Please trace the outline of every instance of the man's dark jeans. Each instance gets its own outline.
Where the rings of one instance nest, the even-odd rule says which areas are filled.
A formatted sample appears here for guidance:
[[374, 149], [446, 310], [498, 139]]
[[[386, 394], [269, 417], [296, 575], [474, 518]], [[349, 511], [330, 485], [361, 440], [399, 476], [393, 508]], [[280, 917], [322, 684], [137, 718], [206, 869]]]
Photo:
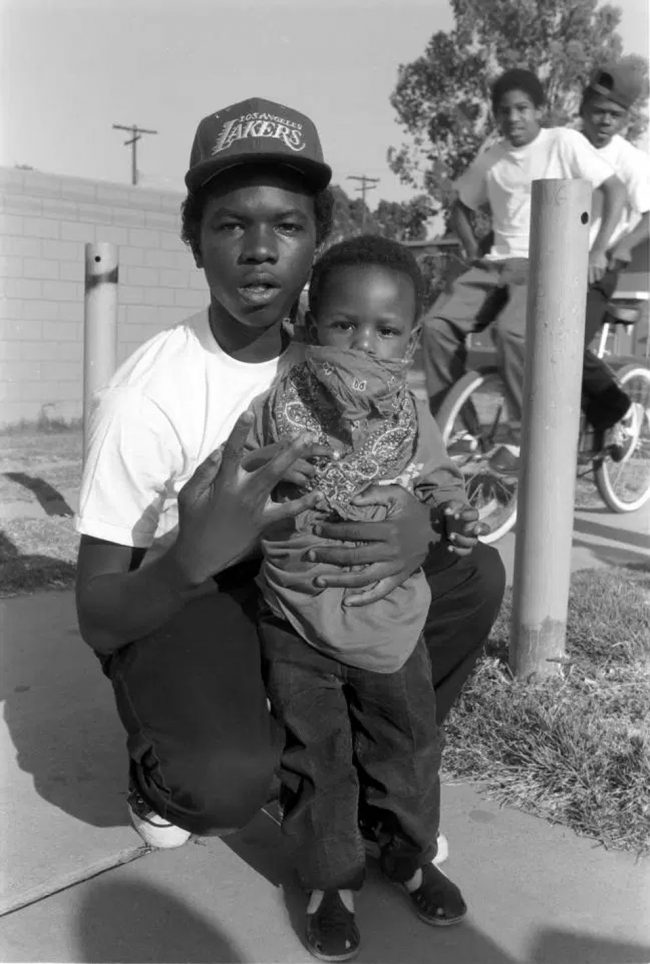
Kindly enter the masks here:
[[[282, 745], [270, 722], [262, 677], [260, 647], [256, 629], [257, 593], [254, 581], [255, 567], [241, 566], [223, 574], [218, 580], [219, 591], [193, 601], [156, 631], [128, 645], [101, 662], [114, 687], [117, 709], [126, 731], [131, 777], [142, 795], [160, 815], [196, 835], [222, 834], [246, 824], [265, 802]], [[475, 663], [498, 612], [504, 588], [504, 568], [495, 549], [479, 544], [470, 556], [461, 559], [435, 549], [425, 570], [433, 595], [424, 631], [436, 695], [435, 718], [442, 723]]]
[[392, 878], [404, 881], [434, 857], [439, 822], [441, 738], [432, 710], [435, 702], [429, 655], [422, 637], [401, 669], [389, 675], [347, 665], [322, 654], [301, 639], [289, 625], [266, 610], [259, 623], [264, 675], [273, 711], [285, 729], [285, 743], [280, 763], [282, 830], [291, 847], [298, 874], [305, 889], [359, 889], [364, 881], [365, 849], [359, 826], [359, 813], [385, 833]]

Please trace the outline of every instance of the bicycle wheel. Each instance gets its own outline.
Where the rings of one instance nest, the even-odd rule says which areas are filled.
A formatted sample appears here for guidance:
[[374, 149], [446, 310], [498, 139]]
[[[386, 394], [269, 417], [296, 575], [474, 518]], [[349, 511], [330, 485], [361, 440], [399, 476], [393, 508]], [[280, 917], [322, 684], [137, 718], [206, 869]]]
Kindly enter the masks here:
[[437, 420], [444, 441], [450, 456], [463, 473], [469, 503], [478, 510], [480, 520], [488, 525], [490, 531], [480, 539], [488, 544], [496, 541], [512, 529], [516, 520], [518, 475], [494, 471], [489, 464], [489, 457], [498, 447], [509, 440], [509, 420], [502, 379], [496, 367], [467, 372], [452, 388], [442, 404]]
[[650, 370], [640, 364], [630, 364], [617, 373], [618, 380], [632, 401], [640, 404], [642, 411], [637, 439], [621, 462], [614, 462], [609, 458], [594, 460], [594, 472], [596, 485], [603, 500], [612, 511], [619, 512], [631, 512], [643, 506], [650, 497]]

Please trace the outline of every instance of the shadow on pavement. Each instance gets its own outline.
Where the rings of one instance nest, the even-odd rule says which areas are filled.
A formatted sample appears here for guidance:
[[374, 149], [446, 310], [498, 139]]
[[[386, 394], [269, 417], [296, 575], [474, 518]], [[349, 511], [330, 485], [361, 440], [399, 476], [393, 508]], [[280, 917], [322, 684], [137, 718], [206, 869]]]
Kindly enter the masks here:
[[[128, 825], [125, 803], [128, 779], [128, 764], [124, 733], [117, 716], [110, 683], [103, 674], [97, 659], [79, 635], [72, 593], [46, 592], [3, 601], [2, 676], [0, 693], [7, 730], [15, 751], [15, 761], [6, 756], [5, 777], [13, 787], [25, 786], [10, 774], [14, 766], [32, 776], [34, 789], [41, 799], [80, 820], [97, 828]], [[25, 813], [25, 821], [36, 818], [34, 813]]]
[[213, 924], [176, 897], [157, 888], [144, 880], [124, 883], [105, 882], [90, 889], [78, 907], [78, 960], [94, 964], [98, 962], [155, 962], [161, 964], [168, 962], [212, 962], [216, 964], [239, 964], [243, 959], [231, 943]]
[[578, 964], [578, 962], [589, 962], [589, 964], [647, 964], [650, 960], [650, 946], [613, 941], [607, 938], [587, 934], [571, 933], [550, 929], [539, 933], [528, 956], [529, 964]]
[[54, 516], [73, 516], [73, 511], [59, 491], [40, 477], [33, 477], [21, 472], [5, 472], [4, 477], [21, 485], [33, 494], [47, 515]]
[[628, 546], [635, 546], [650, 552], [650, 536], [644, 532], [625, 529], [609, 525], [604, 525], [598, 522], [575, 517], [574, 522], [574, 532], [595, 537], [599, 539], [609, 539]]
[[[398, 889], [383, 879], [375, 860], [368, 860], [366, 884], [356, 899], [357, 918], [362, 937], [362, 948], [356, 960], [360, 962], [391, 964], [430, 964], [435, 959], [451, 964], [518, 964], [518, 962], [472, 925], [470, 919], [455, 928], [434, 928], [418, 921]], [[281, 889], [289, 921], [299, 940], [303, 941], [306, 897], [293, 872], [290, 856], [284, 846], [279, 828], [266, 814], [260, 813], [239, 833], [222, 838], [225, 844], [260, 875]], [[305, 960], [312, 959], [305, 950]]]
[[632, 549], [611, 545], [600, 545], [591, 541], [574, 537], [572, 544], [574, 548], [579, 547], [587, 549], [597, 560], [612, 566], [627, 568], [638, 570], [650, 569], [650, 556], [648, 552], [644, 553]]

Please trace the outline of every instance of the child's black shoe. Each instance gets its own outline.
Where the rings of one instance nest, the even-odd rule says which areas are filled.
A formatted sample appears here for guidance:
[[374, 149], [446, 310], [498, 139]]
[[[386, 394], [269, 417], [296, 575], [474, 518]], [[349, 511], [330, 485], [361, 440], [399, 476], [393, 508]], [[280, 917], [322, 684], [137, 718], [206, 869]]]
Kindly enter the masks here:
[[436, 926], [449, 926], [460, 922], [466, 916], [467, 907], [459, 889], [446, 875], [431, 863], [427, 863], [420, 868], [422, 875], [422, 881], [416, 889], [410, 890], [406, 885], [402, 885], [419, 918], [428, 924]]
[[328, 962], [346, 961], [355, 956], [359, 949], [360, 937], [355, 921], [354, 913], [348, 910], [342, 900], [338, 890], [326, 890], [314, 913], [307, 913], [306, 922], [306, 945], [311, 954], [320, 960]]

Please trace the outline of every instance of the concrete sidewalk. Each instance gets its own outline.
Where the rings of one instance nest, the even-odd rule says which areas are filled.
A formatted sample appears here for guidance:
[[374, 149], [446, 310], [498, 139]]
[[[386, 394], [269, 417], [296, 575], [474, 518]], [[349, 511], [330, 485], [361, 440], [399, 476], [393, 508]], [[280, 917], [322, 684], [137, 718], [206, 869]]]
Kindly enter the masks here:
[[[148, 853], [127, 823], [125, 803], [127, 772], [124, 738], [113, 704], [110, 685], [78, 633], [72, 593], [51, 592], [0, 600], [4, 721], [0, 728], [3, 873], [0, 892], [0, 960], [7, 961], [129, 961], [300, 962], [311, 960], [300, 941], [303, 907], [283, 855], [277, 826], [263, 813], [244, 832], [226, 840], [199, 840], [175, 852]], [[507, 808], [499, 808], [468, 785], [443, 787], [443, 824], [453, 850], [447, 871], [464, 890], [472, 913], [462, 927], [430, 929], [416, 919], [400, 894], [380, 879], [374, 864], [357, 907], [364, 942], [359, 961], [418, 964], [436, 959], [453, 964], [631, 964], [650, 963], [650, 863], [605, 850], [565, 830]], [[650, 512], [618, 516], [601, 509], [576, 512], [571, 567], [650, 564]], [[512, 581], [514, 535], [497, 543]], [[65, 492], [62, 498], [71, 511], [76, 507], [76, 492]], [[31, 512], [49, 514], [35, 500]]]

